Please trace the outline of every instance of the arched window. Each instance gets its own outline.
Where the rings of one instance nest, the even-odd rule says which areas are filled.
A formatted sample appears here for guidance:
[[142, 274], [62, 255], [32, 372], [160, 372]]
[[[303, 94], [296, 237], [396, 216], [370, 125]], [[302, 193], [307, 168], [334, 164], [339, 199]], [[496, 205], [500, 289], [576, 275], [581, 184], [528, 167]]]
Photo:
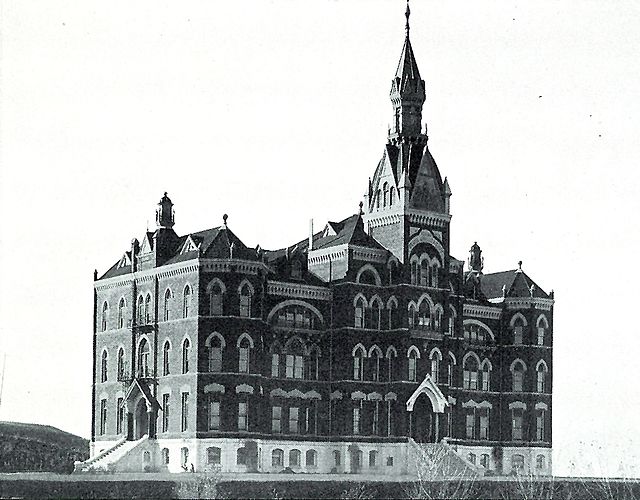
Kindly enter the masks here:
[[492, 367], [490, 362], [486, 358], [482, 363], [481, 367], [482, 387], [482, 391], [490, 391], [490, 381], [491, 371]]
[[289, 453], [289, 463], [290, 467], [300, 467], [301, 461], [301, 453], [300, 451], [296, 449], [292, 449]]
[[388, 329], [392, 329], [396, 328], [397, 320], [396, 322], [397, 310], [398, 306], [395, 297], [391, 297], [387, 303], [388, 325]]
[[416, 256], [415, 258], [411, 260], [411, 284], [416, 286], [419, 282], [419, 264]]
[[377, 458], [378, 452], [374, 450], [371, 450], [369, 453], [369, 467], [372, 468], [376, 467], [377, 465]]
[[102, 310], [101, 323], [101, 331], [106, 331], [107, 327], [108, 304], [106, 301], [105, 301], [103, 304]]
[[422, 286], [428, 286], [429, 284], [429, 262], [425, 255], [423, 260], [421, 261], [420, 266], [420, 283], [418, 283]]
[[540, 470], [545, 469], [546, 465], [545, 461], [546, 463], [545, 456], [540, 454], [536, 456], [536, 468]]
[[512, 469], [517, 472], [521, 471], [524, 467], [524, 456], [520, 454], [516, 454], [512, 455]]
[[438, 262], [434, 259], [431, 264], [430, 281], [430, 285], [433, 287], [437, 288], [439, 283], [439, 269], [440, 267]]
[[251, 344], [248, 338], [244, 336], [240, 341], [238, 345], [239, 353], [239, 373], [249, 373], [250, 369], [250, 352]]
[[317, 453], [315, 450], [311, 449], [306, 452], [306, 466], [309, 467], [316, 467], [317, 465]]
[[382, 312], [381, 303], [375, 297], [371, 304], [370, 323], [367, 328], [376, 329], [381, 329], [382, 317]]
[[434, 307], [433, 314], [433, 320], [434, 330], [438, 332], [441, 332], [442, 326], [442, 322], [443, 312], [442, 308], [439, 304]]
[[419, 351], [415, 346], [411, 346], [408, 351], [408, 380], [411, 382], [415, 382], [417, 379], [417, 361], [420, 357]]
[[490, 462], [489, 461], [489, 455], [487, 454], [483, 454], [481, 455], [480, 464], [483, 468], [488, 469], [489, 467]]
[[165, 290], [164, 299], [164, 321], [169, 321], [171, 318], [171, 305], [172, 293], [170, 289]]
[[124, 350], [121, 346], [118, 351], [117, 360], [117, 377], [118, 381], [120, 381], [124, 380], [125, 376], [125, 365], [124, 354]]
[[355, 306], [355, 328], [364, 328], [364, 321], [366, 305], [365, 299], [361, 297], [357, 299]]
[[143, 378], [149, 377], [149, 364], [150, 348], [149, 344], [147, 340], [143, 338], [139, 345], [138, 350], [138, 377]]
[[542, 393], [546, 392], [546, 376], [548, 371], [547, 366], [545, 362], [541, 360], [538, 364], [536, 368], [537, 392]]
[[383, 205], [385, 208], [388, 204], [389, 187], [387, 182], [386, 181], [383, 185]]
[[145, 299], [145, 305], [144, 309], [145, 323], [150, 325], [151, 321], [151, 295], [149, 294], [148, 293]]
[[125, 308], [126, 304], [124, 298], [121, 298], [119, 302], [118, 309], [118, 328], [123, 328], [124, 326], [124, 322]]
[[449, 353], [447, 367], [447, 383], [450, 387], [454, 387], [453, 381], [453, 377], [454, 367], [456, 364], [456, 360], [454, 356], [450, 351]]
[[224, 348], [223, 341], [218, 335], [213, 335], [210, 340], [208, 347], [208, 372], [222, 372], [223, 348]]
[[366, 355], [365, 351], [362, 345], [357, 345], [354, 349], [352, 353], [353, 359], [353, 376], [354, 380], [363, 380], [364, 364], [364, 359]]
[[307, 361], [306, 378], [309, 380], [319, 380], [319, 366], [320, 350], [318, 346], [314, 345], [309, 349], [309, 357]]
[[382, 352], [378, 346], [374, 345], [369, 351], [369, 368], [371, 375], [371, 380], [375, 382], [380, 381], [380, 372], [381, 368]]
[[376, 209], [378, 209], [380, 208], [381, 198], [381, 191], [379, 188], [376, 192]]
[[440, 363], [442, 359], [442, 355], [438, 349], [434, 348], [430, 353], [431, 369], [431, 378], [435, 384], [440, 382]]
[[389, 197], [390, 202], [390, 206], [393, 206], [395, 202], [395, 188], [392, 186], [390, 189], [390, 199]]
[[170, 374], [170, 343], [167, 339], [163, 346], [163, 355], [162, 359], [163, 371], [163, 375], [166, 376]]
[[297, 337], [292, 337], [285, 347], [286, 354], [285, 359], [286, 365], [285, 374], [286, 378], [304, 379], [304, 361], [305, 347], [301, 340]]
[[454, 308], [450, 306], [449, 310], [448, 325], [448, 331], [447, 333], [452, 336], [454, 336], [455, 332], [455, 325], [456, 315], [455, 310]]
[[416, 327], [418, 323], [417, 318], [417, 308], [415, 304], [411, 303], [410, 303], [408, 307], [408, 322], [409, 328], [414, 328]]
[[522, 392], [524, 389], [524, 375], [527, 368], [521, 360], [515, 360], [511, 367], [513, 382], [513, 392]]
[[463, 361], [463, 388], [470, 390], [478, 390], [478, 373], [479, 365], [477, 357], [471, 355], [466, 357]]
[[144, 325], [144, 299], [142, 295], [138, 298], [137, 316], [138, 324], [142, 325], [143, 323]]
[[188, 463], [189, 457], [189, 449], [186, 447], [182, 447], [181, 450], [181, 464], [184, 469], [187, 470]]
[[183, 292], [183, 318], [187, 318], [189, 317], [191, 302], [191, 287], [188, 285], [186, 285]]
[[431, 319], [430, 306], [428, 300], [423, 300], [418, 307], [418, 327], [426, 329], [430, 327]]
[[284, 465], [284, 451], [281, 449], [274, 449], [272, 452], [272, 467], [283, 467]]
[[526, 325], [524, 318], [518, 313], [518, 315], [514, 317], [512, 321], [513, 335], [513, 341], [514, 345], [523, 345], [523, 338], [524, 328]]
[[221, 462], [221, 448], [217, 447], [208, 447], [207, 450], [207, 464], [210, 465], [219, 465]]
[[311, 309], [308, 305], [298, 304], [289, 304], [289, 305], [277, 307], [273, 312], [269, 314], [271, 324], [275, 326], [290, 329], [297, 329], [316, 330], [322, 328], [322, 319], [317, 312]]
[[472, 463], [474, 466], [476, 463], [476, 455], [473, 453], [469, 453], [468, 456], [468, 461]]
[[169, 463], [170, 456], [169, 449], [167, 448], [163, 448], [161, 453], [162, 455], [162, 462], [164, 465], [168, 465]]
[[247, 283], [241, 287], [239, 294], [240, 304], [239, 315], [242, 317], [251, 317], [251, 304], [252, 292], [250, 287]]
[[537, 344], [541, 346], [545, 344], [545, 333], [548, 326], [548, 321], [544, 315], [540, 315], [537, 322]]
[[218, 281], [212, 283], [209, 290], [209, 307], [210, 309], [209, 314], [212, 316], [216, 316], [223, 315], [223, 310], [224, 302], [223, 304], [224, 290]]
[[189, 362], [191, 345], [190, 344], [190, 340], [187, 338], [185, 338], [182, 345], [182, 373], [184, 374], [189, 372]]
[[107, 382], [108, 376], [108, 355], [107, 350], [102, 351], [101, 360], [101, 382]]

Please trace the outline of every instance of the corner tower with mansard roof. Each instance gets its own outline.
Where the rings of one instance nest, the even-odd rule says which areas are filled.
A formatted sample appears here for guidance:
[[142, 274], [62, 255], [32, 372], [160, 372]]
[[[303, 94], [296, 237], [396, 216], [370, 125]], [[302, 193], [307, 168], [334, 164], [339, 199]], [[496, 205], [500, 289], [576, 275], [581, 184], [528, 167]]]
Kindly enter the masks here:
[[382, 157], [369, 183], [369, 187], [364, 199], [365, 213], [363, 217], [370, 234], [397, 257], [402, 262], [409, 262], [414, 247], [419, 243], [427, 243], [436, 249], [443, 267], [447, 265], [449, 246], [449, 199], [451, 192], [447, 180], [443, 179], [428, 146], [426, 127], [422, 125], [422, 110], [426, 97], [424, 81], [421, 77], [410, 39], [409, 8], [407, 3], [406, 14], [405, 39], [397, 69], [391, 85], [390, 97], [393, 108], [393, 121], [388, 131], [388, 139]]

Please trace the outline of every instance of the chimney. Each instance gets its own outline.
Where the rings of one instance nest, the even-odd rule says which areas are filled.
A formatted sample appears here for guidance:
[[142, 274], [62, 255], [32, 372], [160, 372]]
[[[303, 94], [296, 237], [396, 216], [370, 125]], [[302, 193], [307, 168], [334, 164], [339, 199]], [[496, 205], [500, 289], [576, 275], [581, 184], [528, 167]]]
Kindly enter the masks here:
[[313, 218], [310, 219], [309, 230], [309, 234], [308, 249], [309, 251], [313, 250], [313, 233], [314, 235], [313, 226]]

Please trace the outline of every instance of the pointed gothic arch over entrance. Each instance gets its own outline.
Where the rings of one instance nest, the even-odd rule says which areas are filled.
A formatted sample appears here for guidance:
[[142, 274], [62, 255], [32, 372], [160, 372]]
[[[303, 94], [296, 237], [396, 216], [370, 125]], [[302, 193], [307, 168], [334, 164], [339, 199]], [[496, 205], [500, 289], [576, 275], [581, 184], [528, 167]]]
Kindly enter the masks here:
[[444, 413], [445, 408], [449, 403], [440, 390], [434, 382], [428, 373], [422, 382], [406, 402], [406, 406], [409, 420], [409, 434], [416, 442], [437, 442], [441, 439], [440, 424], [440, 415]]
[[145, 435], [149, 435], [149, 419], [146, 401], [144, 397], [141, 397], [136, 404], [134, 414], [134, 440], [139, 440]]

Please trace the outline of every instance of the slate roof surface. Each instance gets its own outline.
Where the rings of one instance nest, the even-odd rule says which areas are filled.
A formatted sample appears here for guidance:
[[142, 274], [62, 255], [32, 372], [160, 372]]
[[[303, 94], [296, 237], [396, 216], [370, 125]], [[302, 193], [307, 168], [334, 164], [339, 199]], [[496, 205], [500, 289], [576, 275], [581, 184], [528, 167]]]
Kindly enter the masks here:
[[530, 297], [530, 289], [531, 285], [535, 285], [533, 296], [536, 298], [549, 298], [549, 295], [540, 287], [523, 271], [512, 270], [482, 275], [481, 286], [483, 294], [489, 299], [498, 298], [502, 297], [502, 287], [506, 286], [507, 297]]

